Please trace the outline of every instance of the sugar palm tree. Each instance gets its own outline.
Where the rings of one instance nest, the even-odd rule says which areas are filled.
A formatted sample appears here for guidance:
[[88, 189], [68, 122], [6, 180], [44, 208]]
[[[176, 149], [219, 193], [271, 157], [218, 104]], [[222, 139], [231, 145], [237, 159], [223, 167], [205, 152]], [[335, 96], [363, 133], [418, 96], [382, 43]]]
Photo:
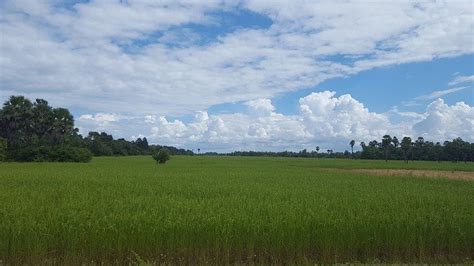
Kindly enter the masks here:
[[354, 152], [353, 151], [355, 143], [355, 140], [351, 140], [350, 143], [352, 155], [353, 158]]

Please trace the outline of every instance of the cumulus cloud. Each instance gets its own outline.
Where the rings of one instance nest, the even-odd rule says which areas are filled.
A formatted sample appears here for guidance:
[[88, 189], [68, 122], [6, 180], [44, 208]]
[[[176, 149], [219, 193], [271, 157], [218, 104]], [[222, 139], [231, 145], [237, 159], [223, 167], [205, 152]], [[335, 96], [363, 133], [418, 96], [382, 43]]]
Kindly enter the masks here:
[[[139, 129], [149, 140], [156, 143], [181, 146], [195, 149], [225, 151], [254, 149], [252, 150], [298, 150], [304, 148], [312, 149], [317, 145], [326, 148], [341, 150], [347, 149], [347, 143], [354, 138], [358, 142], [379, 139], [386, 134], [401, 136], [424, 136], [427, 140], [442, 141], [461, 136], [466, 140], [473, 141], [474, 123], [474, 108], [464, 103], [459, 103], [450, 106], [439, 99], [430, 104], [424, 113], [406, 112], [400, 112], [396, 108], [386, 113], [376, 113], [369, 110], [359, 101], [347, 94], [338, 96], [332, 91], [324, 91], [309, 94], [299, 100], [300, 113], [293, 115], [285, 115], [278, 113], [269, 99], [258, 99], [243, 103], [250, 108], [250, 112], [211, 115], [203, 111], [197, 112], [193, 120], [186, 123], [179, 120], [170, 121], [163, 116], [150, 119], [150, 116], [138, 117], [125, 123], [139, 124], [142, 119], [147, 120], [148, 125]], [[396, 122], [394, 116], [404, 117], [403, 122]], [[110, 128], [114, 128], [122, 122], [118, 121]], [[131, 131], [130, 135], [137, 134]]]
[[313, 93], [305, 97], [300, 99], [300, 107], [302, 114], [303, 122], [313, 135], [323, 139], [346, 140], [352, 138], [364, 139], [377, 138], [379, 136], [391, 131], [392, 127], [387, 117], [381, 114], [373, 113], [368, 110], [364, 105], [347, 94], [339, 97], [335, 97], [335, 92], [326, 91], [321, 93]]
[[446, 140], [461, 137], [470, 141], [474, 141], [474, 108], [462, 102], [459, 102], [451, 106], [447, 105], [441, 98], [433, 102], [429, 105], [425, 114], [426, 118], [417, 123], [413, 127], [414, 133], [418, 136], [422, 136], [428, 139], [441, 140]]
[[251, 112], [253, 112], [260, 115], [267, 115], [272, 114], [275, 109], [276, 108], [272, 105], [271, 100], [267, 99], [259, 99], [255, 100], [252, 100], [245, 103], [251, 110]]

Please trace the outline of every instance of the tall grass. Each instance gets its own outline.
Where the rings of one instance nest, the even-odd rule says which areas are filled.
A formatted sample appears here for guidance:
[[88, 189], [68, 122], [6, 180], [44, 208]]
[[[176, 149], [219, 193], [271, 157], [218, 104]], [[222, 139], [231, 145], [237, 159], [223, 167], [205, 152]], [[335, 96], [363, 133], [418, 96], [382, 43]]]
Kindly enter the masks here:
[[[174, 157], [165, 165], [158, 165], [149, 157], [124, 157], [120, 158], [95, 158], [91, 164], [49, 163], [0, 163], [0, 260], [6, 263], [82, 263], [103, 262], [120, 264], [141, 261], [156, 263], [267, 263], [400, 262], [465, 262], [474, 260], [474, 182], [469, 181], [419, 178], [385, 177], [320, 169], [320, 167], [333, 167], [357, 168], [357, 162], [309, 159], [210, 157]], [[371, 162], [363, 161], [361, 168], [399, 167], [398, 163]], [[442, 163], [447, 170], [474, 170], [471, 163], [458, 169], [460, 164]], [[429, 170], [430, 163], [420, 162], [410, 166]]]

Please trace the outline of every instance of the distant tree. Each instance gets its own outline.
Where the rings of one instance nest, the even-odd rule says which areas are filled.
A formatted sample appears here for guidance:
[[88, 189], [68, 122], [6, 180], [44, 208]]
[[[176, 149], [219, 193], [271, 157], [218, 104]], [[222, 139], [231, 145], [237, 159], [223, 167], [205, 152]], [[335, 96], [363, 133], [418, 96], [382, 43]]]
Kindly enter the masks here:
[[469, 157], [471, 146], [469, 143], [464, 141], [460, 138], [457, 138], [452, 141], [451, 142], [447, 141], [444, 143], [446, 155], [447, 159], [455, 162], [459, 161], [463, 161], [467, 162], [467, 161]]
[[197, 149], [199, 155], [200, 152], [200, 148]]
[[141, 149], [145, 151], [149, 149], [149, 145], [147, 140], [145, 136], [143, 139], [139, 138], [136, 141], [136, 145]]
[[402, 149], [405, 162], [408, 163], [408, 156], [411, 150], [412, 144], [412, 139], [409, 137], [404, 137], [402, 140], [401, 145], [401, 149]]
[[165, 148], [161, 148], [160, 150], [156, 152], [152, 155], [153, 159], [159, 163], [159, 164], [163, 164], [170, 159], [170, 152]]
[[414, 147], [414, 157], [418, 160], [422, 160], [422, 157], [424, 157], [424, 153], [423, 152], [425, 147], [425, 141], [423, 137], [418, 137], [418, 139], [413, 143]]
[[351, 154], [353, 158], [354, 153], [353, 149], [354, 151], [355, 140], [351, 140], [350, 142], [351, 150]]
[[440, 142], [437, 142], [434, 147], [434, 149], [435, 159], [439, 162], [441, 162], [443, 154], [444, 150], [443, 152], [443, 147]]
[[303, 157], [307, 157], [308, 155], [307, 149], [302, 149], [304, 150], [300, 151], [300, 153], [302, 156]]
[[343, 156], [347, 158], [352, 157], [353, 159], [353, 151], [351, 155], [351, 153], [348, 152], [350, 151], [345, 150], [343, 154], [345, 155]]
[[392, 139], [390, 136], [391, 135], [384, 135], [382, 141], [382, 147], [384, 151], [385, 159], [385, 161], [388, 161], [390, 148], [391, 147]]
[[400, 143], [397, 137], [395, 135], [392, 139], [392, 142], [395, 148], [397, 149], [399, 147]]

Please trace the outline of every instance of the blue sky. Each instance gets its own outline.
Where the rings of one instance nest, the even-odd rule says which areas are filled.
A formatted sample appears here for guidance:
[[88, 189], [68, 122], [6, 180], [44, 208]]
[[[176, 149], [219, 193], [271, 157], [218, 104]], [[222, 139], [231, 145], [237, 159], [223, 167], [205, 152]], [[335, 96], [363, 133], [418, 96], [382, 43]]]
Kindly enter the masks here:
[[[278, 111], [287, 114], [293, 114], [298, 112], [298, 99], [312, 92], [328, 90], [333, 90], [340, 94], [350, 94], [355, 98], [364, 103], [371, 111], [378, 112], [385, 112], [396, 105], [401, 109], [409, 111], [423, 112], [426, 107], [426, 102], [421, 101], [416, 105], [404, 105], [404, 102], [409, 102], [421, 95], [429, 94], [435, 91], [445, 90], [451, 87], [457, 87], [447, 85], [457, 76], [471, 76], [474, 72], [474, 55], [466, 55], [453, 58], [439, 59], [427, 62], [421, 62], [404, 64], [369, 70], [344, 78], [335, 78], [324, 82], [315, 87], [301, 90], [296, 92], [286, 94], [276, 97], [274, 103]], [[472, 106], [474, 102], [473, 82], [464, 85], [468, 88], [464, 90], [444, 96], [443, 98], [447, 103], [452, 104], [462, 101]]]
[[0, 98], [3, 102], [12, 94], [21, 94], [31, 98], [46, 98], [53, 106], [63, 106], [72, 110], [81, 133], [104, 131], [129, 139], [146, 136], [152, 142], [208, 151], [310, 149], [316, 145], [343, 151], [352, 138], [358, 142], [379, 139], [385, 134], [404, 136], [421, 136], [437, 142], [458, 136], [474, 142], [474, 80], [473, 7], [471, 1], [374, 2], [362, 1], [269, 1], [247, 0], [232, 1], [206, 0], [196, 2], [180, 1], [18, 1], [1, 1], [0, 40]]

